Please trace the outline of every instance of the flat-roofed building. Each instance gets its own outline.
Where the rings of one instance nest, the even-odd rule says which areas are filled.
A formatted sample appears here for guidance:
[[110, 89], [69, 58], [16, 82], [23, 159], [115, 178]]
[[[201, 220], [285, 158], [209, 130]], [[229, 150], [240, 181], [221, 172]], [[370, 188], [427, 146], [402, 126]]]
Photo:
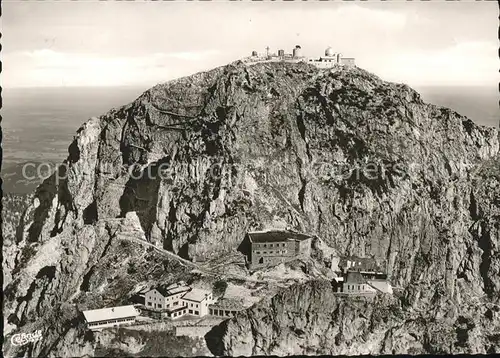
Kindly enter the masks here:
[[274, 265], [299, 257], [310, 257], [311, 245], [311, 241], [312, 237], [301, 233], [287, 230], [270, 230], [266, 231], [250, 232], [247, 235], [250, 246], [250, 268], [253, 269]]
[[84, 311], [82, 312], [87, 324], [88, 328], [94, 331], [104, 329], [102, 328], [116, 327], [120, 325], [130, 324], [135, 322], [137, 317], [141, 312], [132, 305], [128, 305], [126, 306], [121, 306], [91, 310]]
[[187, 314], [201, 317], [207, 315], [209, 311], [209, 306], [213, 300], [212, 293], [211, 291], [195, 288], [188, 292], [182, 297], [183, 305], [187, 307]]
[[233, 317], [236, 313], [241, 311], [245, 309], [245, 306], [241, 302], [241, 301], [231, 297], [229, 298], [223, 298], [219, 300], [215, 303], [209, 305], [209, 314], [214, 316], [225, 317]]
[[349, 67], [354, 67], [355, 65], [355, 58], [351, 58], [343, 57], [340, 60], [340, 64]]

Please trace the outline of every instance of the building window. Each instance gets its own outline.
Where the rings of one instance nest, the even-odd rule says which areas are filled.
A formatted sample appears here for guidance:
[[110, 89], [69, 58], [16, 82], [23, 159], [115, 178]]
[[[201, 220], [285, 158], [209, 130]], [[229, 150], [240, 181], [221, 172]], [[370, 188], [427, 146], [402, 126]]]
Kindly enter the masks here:
[[273, 244], [270, 244], [270, 247], [273, 247]]
[[199, 315], [199, 311], [195, 311], [195, 315]]
[[267, 247], [267, 244], [263, 244], [263, 247]]
[[189, 312], [189, 314], [192, 314], [193, 312], [194, 311], [190, 309]]
[[195, 307], [198, 308], [199, 305], [197, 303]]
[[158, 308], [162, 308], [162, 304], [158, 304]]

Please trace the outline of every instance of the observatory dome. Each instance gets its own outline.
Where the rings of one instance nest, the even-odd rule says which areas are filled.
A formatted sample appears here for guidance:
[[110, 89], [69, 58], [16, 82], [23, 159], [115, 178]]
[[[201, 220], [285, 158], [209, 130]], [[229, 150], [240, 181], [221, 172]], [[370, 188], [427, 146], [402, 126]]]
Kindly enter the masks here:
[[332, 48], [330, 47], [328, 47], [325, 51], [325, 56], [330, 57], [334, 56], [334, 52]]

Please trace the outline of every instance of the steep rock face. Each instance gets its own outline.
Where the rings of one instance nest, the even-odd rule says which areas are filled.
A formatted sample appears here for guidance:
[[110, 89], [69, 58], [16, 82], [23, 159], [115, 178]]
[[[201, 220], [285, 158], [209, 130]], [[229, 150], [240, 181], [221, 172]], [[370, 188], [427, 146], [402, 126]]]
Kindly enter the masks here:
[[16, 241], [16, 233], [20, 224], [20, 220], [25, 210], [31, 199], [31, 195], [27, 194], [21, 194], [3, 193], [2, 200], [2, 220], [1, 222], [2, 226], [3, 248], [3, 263], [2, 263], [4, 278], [3, 289], [11, 280], [10, 274], [15, 265]]
[[259, 64], [248, 66], [238, 63], [153, 87], [130, 104], [84, 123], [70, 147], [68, 159], [58, 172], [39, 186], [18, 231], [12, 280], [7, 287], [8, 330], [22, 327], [78, 293], [84, 281], [90, 283], [112, 274], [95, 265], [106, 258], [116, 233], [116, 222], [122, 222], [130, 211], [136, 213], [140, 226], [136, 236], [188, 258], [201, 260], [235, 250], [248, 230], [286, 226], [317, 235], [344, 254], [371, 255], [386, 261], [393, 284], [405, 288], [405, 300], [415, 307], [438, 307], [449, 299], [458, 305], [484, 295], [497, 302], [500, 294], [498, 136], [496, 129], [476, 126], [473, 122], [448, 109], [424, 103], [409, 86], [388, 83], [361, 69], [320, 70], [305, 64]]
[[383, 295], [372, 298], [368, 297], [348, 297], [335, 295], [329, 282], [312, 281], [302, 285], [296, 285], [226, 321], [207, 334], [206, 339], [211, 351], [218, 355], [240, 356], [261, 355], [294, 355], [409, 354], [474, 353], [498, 352], [499, 345], [498, 336], [492, 333], [500, 328], [500, 309], [482, 306], [467, 312], [462, 312], [457, 316], [450, 314], [440, 320], [415, 312], [405, 310], [398, 299], [390, 295]]

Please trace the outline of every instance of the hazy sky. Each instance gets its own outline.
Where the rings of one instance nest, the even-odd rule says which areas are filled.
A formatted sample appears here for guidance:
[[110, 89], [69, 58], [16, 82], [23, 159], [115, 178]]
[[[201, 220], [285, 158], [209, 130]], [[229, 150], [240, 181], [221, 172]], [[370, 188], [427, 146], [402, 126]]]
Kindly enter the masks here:
[[239, 2], [141, 2], [53, 1], [12, 1], [2, 3], [2, 52], [3, 68], [1, 84], [5, 87], [60, 86], [97, 86], [130, 85], [150, 86], [171, 79], [224, 64], [250, 54], [252, 50], [264, 51], [265, 46], [290, 50], [299, 43], [307, 56], [320, 56], [328, 45], [348, 57], [355, 57], [357, 65], [375, 73], [384, 79], [416, 86], [429, 85], [482, 85], [497, 86], [499, 81], [498, 34], [498, 6], [496, 2], [372, 2], [368, 3], [324, 2], [255, 3]]

